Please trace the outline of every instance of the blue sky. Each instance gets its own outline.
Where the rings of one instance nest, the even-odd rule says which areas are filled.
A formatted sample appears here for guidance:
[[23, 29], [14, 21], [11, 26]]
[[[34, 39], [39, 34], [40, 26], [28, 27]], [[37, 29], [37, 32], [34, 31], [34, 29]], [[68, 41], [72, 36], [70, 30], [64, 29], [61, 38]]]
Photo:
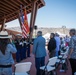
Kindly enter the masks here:
[[[45, 2], [45, 6], [39, 9], [37, 15], [35, 25], [37, 25], [39, 27], [48, 27], [46, 28], [55, 27], [53, 28], [59, 27], [66, 26], [66, 28], [76, 28], [76, 0], [44, 0]], [[7, 27], [15, 26], [19, 26], [19, 24], [18, 20], [14, 20], [14, 21], [7, 23], [6, 22]], [[28, 21], [30, 24], [30, 14], [26, 15], [28, 16]]]

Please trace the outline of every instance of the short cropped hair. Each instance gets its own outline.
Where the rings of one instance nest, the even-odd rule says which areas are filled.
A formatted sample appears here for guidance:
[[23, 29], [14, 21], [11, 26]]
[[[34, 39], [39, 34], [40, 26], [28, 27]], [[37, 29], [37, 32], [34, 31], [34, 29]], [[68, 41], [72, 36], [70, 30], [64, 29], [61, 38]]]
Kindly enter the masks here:
[[42, 31], [39, 31], [37, 32], [38, 36], [42, 36]]
[[50, 34], [54, 37], [55, 37], [55, 34], [53, 33]]
[[59, 36], [59, 34], [57, 33], [55, 33], [55, 36]]
[[70, 34], [71, 32], [74, 36], [76, 34], [76, 30], [74, 29], [70, 29]]

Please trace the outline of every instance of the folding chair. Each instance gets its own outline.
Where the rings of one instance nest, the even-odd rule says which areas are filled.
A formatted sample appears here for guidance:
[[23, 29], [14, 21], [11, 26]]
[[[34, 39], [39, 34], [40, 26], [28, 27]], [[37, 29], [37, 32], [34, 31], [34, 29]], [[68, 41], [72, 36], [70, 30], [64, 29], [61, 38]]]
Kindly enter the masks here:
[[26, 73], [30, 74], [30, 71], [32, 63], [30, 62], [21, 62], [23, 63], [19, 63], [15, 64], [15, 73], [25, 73], [25, 75], [26, 75]]
[[64, 48], [66, 49], [65, 52], [61, 52], [61, 55], [59, 55], [63, 57], [61, 58], [58, 66], [61, 64], [62, 65], [62, 69], [61, 67], [60, 72], [66, 72], [68, 68], [67, 65], [68, 67], [68, 62], [67, 58], [69, 47], [68, 46]]
[[56, 69], [55, 66], [57, 59], [57, 57], [52, 57], [52, 59], [51, 57], [45, 66], [41, 66], [40, 69], [41, 70], [43, 71], [41, 75], [43, 75], [44, 72], [48, 73], [46, 74], [48, 75], [48, 74], [53, 72], [51, 71], [54, 71]]

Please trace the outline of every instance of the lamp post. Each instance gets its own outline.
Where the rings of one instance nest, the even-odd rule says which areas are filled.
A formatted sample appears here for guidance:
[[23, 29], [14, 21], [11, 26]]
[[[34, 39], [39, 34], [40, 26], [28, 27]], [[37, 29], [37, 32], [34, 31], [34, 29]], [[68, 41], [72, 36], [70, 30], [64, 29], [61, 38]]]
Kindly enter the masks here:
[[35, 32], [35, 36], [36, 38], [36, 33], [37, 27], [36, 25], [34, 26]]

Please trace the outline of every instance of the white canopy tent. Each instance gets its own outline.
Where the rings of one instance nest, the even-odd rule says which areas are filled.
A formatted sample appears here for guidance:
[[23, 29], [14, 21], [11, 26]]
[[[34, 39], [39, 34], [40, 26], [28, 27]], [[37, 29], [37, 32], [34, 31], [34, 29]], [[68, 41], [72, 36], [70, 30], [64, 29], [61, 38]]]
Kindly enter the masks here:
[[60, 37], [65, 37], [67, 35], [62, 33], [61, 33], [58, 31], [55, 33], [59, 34]]

